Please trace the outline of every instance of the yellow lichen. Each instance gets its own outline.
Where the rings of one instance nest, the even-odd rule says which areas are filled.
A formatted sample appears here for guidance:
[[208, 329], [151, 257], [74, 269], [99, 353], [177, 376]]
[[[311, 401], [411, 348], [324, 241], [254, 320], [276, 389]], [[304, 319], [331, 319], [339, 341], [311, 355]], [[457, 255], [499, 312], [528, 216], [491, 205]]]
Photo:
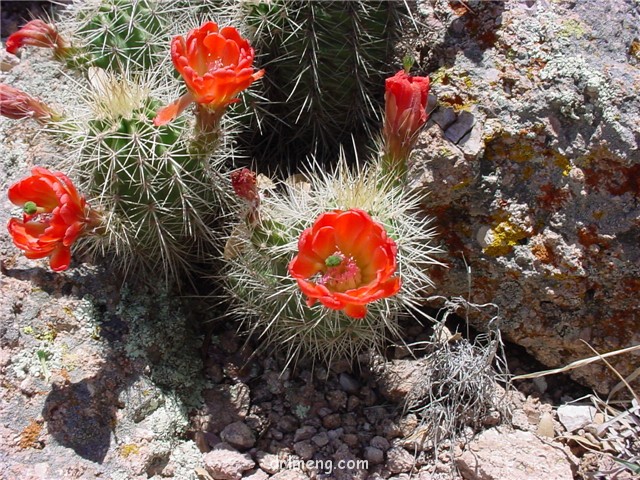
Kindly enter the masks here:
[[569, 19], [563, 22], [562, 21], [562, 26], [558, 33], [559, 37], [571, 37], [580, 38], [584, 37], [587, 31], [584, 24], [579, 21], [575, 19]]
[[518, 242], [528, 236], [527, 232], [520, 227], [508, 221], [503, 221], [491, 229], [491, 241], [483, 250], [484, 253], [491, 256], [503, 256], [509, 254], [514, 246], [518, 244]]
[[122, 457], [126, 458], [133, 454], [138, 454], [140, 450], [139, 446], [135, 444], [126, 444], [120, 447], [120, 453]]
[[571, 163], [568, 158], [562, 155], [558, 154], [556, 154], [554, 160], [555, 165], [562, 169], [562, 175], [567, 177], [570, 173], [572, 168]]

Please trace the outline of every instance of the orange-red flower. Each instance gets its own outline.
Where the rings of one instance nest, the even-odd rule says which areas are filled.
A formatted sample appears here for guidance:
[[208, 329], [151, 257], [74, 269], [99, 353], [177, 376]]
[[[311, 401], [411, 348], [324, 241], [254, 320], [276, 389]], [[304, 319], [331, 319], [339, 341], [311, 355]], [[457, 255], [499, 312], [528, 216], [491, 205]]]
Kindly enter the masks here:
[[71, 258], [70, 246], [89, 226], [95, 226], [97, 220], [96, 213], [88, 207], [84, 197], [80, 195], [69, 178], [59, 172], [53, 172], [41, 167], [33, 167], [31, 176], [17, 182], [9, 188], [8, 195], [11, 202], [24, 208], [23, 220], [11, 218], [8, 224], [8, 229], [14, 243], [19, 249], [24, 250], [27, 258], [34, 259], [49, 257], [52, 270], [61, 271], [68, 268]]
[[388, 237], [384, 228], [373, 220], [364, 210], [352, 209], [346, 211], [336, 210], [322, 214], [315, 222], [312, 227], [305, 230], [300, 237], [298, 245], [299, 253], [289, 264], [289, 272], [297, 281], [299, 288], [307, 297], [307, 305], [312, 306], [316, 300], [331, 309], [342, 310], [349, 316], [355, 318], [362, 318], [366, 315], [368, 303], [394, 295], [400, 290], [400, 279], [395, 276], [397, 247], [394, 241]]
[[13, 119], [33, 118], [43, 123], [58, 117], [47, 105], [22, 91], [5, 84], [0, 84], [0, 115]]
[[8, 37], [6, 43], [6, 51], [13, 54], [17, 53], [18, 49], [26, 45], [45, 48], [51, 48], [57, 56], [64, 56], [68, 49], [65, 41], [58, 33], [54, 26], [41, 20], [37, 19], [29, 22], [20, 29]]
[[203, 105], [208, 109], [221, 114], [229, 103], [237, 101], [237, 95], [263, 76], [265, 70], [253, 71], [254, 50], [235, 28], [230, 26], [219, 29], [217, 24], [210, 21], [190, 31], [186, 39], [181, 36], [174, 37], [171, 44], [171, 58], [176, 69], [184, 79], [188, 92], [177, 100], [159, 111], [153, 122], [157, 125], [164, 125], [174, 119], [189, 105], [193, 102]]
[[420, 130], [426, 122], [428, 117], [426, 107], [430, 84], [429, 77], [411, 77], [402, 69], [392, 77], [385, 79], [385, 117], [383, 131], [385, 146], [385, 153], [397, 162], [406, 161], [414, 145]]

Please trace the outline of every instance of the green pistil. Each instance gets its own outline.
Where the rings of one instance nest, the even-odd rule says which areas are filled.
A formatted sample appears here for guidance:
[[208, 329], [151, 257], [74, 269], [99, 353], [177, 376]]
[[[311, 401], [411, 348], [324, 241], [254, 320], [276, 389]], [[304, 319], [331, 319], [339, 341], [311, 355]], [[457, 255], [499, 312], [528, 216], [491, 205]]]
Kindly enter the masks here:
[[336, 267], [340, 265], [343, 259], [340, 255], [332, 255], [328, 257], [327, 257], [325, 261], [325, 265], [328, 267]]
[[28, 215], [32, 215], [36, 213], [37, 211], [37, 205], [36, 203], [31, 201], [26, 201], [23, 207], [24, 214], [25, 213]]

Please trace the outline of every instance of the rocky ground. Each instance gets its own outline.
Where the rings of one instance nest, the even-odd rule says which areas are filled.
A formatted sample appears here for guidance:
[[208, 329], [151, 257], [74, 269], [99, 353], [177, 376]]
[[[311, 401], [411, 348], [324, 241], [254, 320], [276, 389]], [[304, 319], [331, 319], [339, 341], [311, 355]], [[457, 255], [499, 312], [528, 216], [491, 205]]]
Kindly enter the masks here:
[[[404, 347], [390, 347], [386, 359], [363, 356], [359, 365], [337, 364], [329, 371], [302, 362], [293, 370], [276, 354], [254, 354], [254, 343], [237, 334], [237, 327], [203, 299], [181, 298], [78, 257], [68, 271], [54, 275], [43, 262], [28, 261], [14, 248], [6, 231], [0, 229], [0, 479], [147, 478], [204, 479], [537, 479], [632, 478], [611, 457], [640, 451], [631, 413], [623, 421], [610, 421], [616, 412], [596, 400], [592, 388], [608, 392], [613, 381], [602, 364], [573, 372], [589, 389], [558, 375], [507, 384], [495, 371], [505, 372], [502, 358], [512, 374], [523, 374], [591, 355], [576, 339], [598, 340], [612, 349], [637, 344], [637, 284], [637, 259], [638, 192], [632, 176], [639, 162], [637, 148], [637, 51], [632, 48], [639, 5], [629, 0], [606, 14], [622, 25], [615, 36], [599, 18], [608, 2], [592, 2], [591, 11], [573, 1], [507, 2], [420, 2], [414, 13], [422, 28], [419, 42], [398, 47], [420, 53], [423, 65], [433, 72], [439, 106], [423, 136], [424, 149], [417, 154], [417, 182], [432, 190], [430, 209], [448, 252], [449, 269], [436, 278], [439, 296], [468, 296], [468, 275], [460, 252], [472, 267], [472, 299], [495, 306], [455, 310], [461, 317], [448, 316], [447, 327], [464, 335], [441, 334], [434, 342], [431, 328], [405, 324], [405, 342], [432, 341], [440, 357], [412, 359]], [[65, 152], [51, 142], [35, 122], [0, 119], [0, 192], [37, 165], [54, 166]], [[63, 108], [60, 98], [74, 98], [75, 85], [44, 52], [26, 50], [20, 60], [4, 55], [2, 80]], [[444, 366], [476, 366], [483, 377], [482, 390], [461, 394], [446, 406], [457, 421], [430, 429], [428, 379], [444, 353]], [[467, 330], [461, 318], [467, 315], [479, 331], [498, 331], [521, 346], [507, 345], [503, 356], [498, 344]], [[5, 224], [15, 208], [1, 196], [0, 223]], [[617, 364], [626, 375], [638, 364], [633, 356]], [[606, 143], [610, 155], [583, 157]], [[615, 329], [603, 335], [603, 326], [614, 319], [606, 309], [615, 310]], [[594, 235], [575, 241], [582, 227]], [[441, 306], [443, 297], [432, 298], [432, 307]], [[544, 193], [530, 197], [527, 187]], [[533, 119], [544, 118], [542, 131]], [[538, 364], [523, 346], [545, 363]]]

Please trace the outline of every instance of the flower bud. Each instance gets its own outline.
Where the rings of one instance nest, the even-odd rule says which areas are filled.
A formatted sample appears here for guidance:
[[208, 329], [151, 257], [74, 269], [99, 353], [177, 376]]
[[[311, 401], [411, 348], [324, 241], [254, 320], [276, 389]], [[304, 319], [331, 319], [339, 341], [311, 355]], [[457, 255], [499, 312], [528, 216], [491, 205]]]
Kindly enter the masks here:
[[19, 49], [24, 46], [32, 46], [44, 48], [52, 48], [57, 57], [65, 57], [70, 48], [65, 41], [58, 33], [54, 26], [38, 19], [29, 22], [16, 32], [9, 36], [6, 42], [6, 51], [12, 54], [16, 54]]
[[5, 84], [0, 84], [0, 115], [13, 119], [32, 118], [36, 119], [41, 123], [45, 123], [59, 117], [54, 111], [41, 101], [34, 98], [22, 91]]

